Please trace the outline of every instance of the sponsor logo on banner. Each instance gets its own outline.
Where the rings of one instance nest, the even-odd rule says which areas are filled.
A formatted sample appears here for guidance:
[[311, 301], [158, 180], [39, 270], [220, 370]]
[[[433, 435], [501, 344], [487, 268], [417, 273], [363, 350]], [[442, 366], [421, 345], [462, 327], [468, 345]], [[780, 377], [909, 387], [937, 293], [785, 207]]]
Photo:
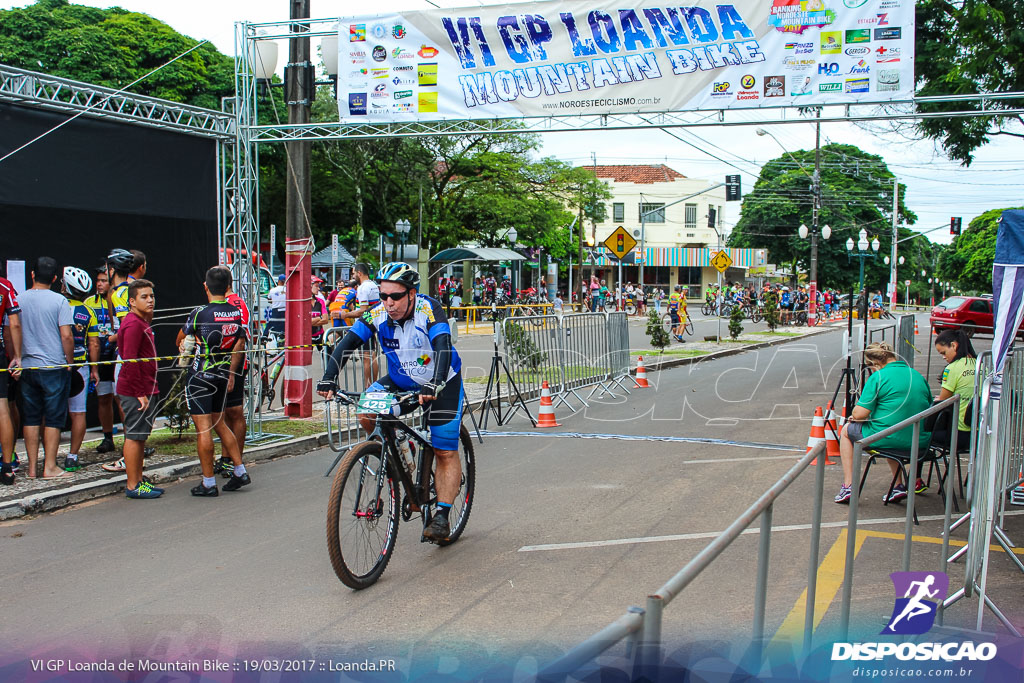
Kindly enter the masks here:
[[900, 88], [900, 72], [895, 69], [879, 69], [877, 77], [877, 91], [898, 91]]
[[866, 4], [868, 0], [843, 0], [844, 6], [850, 9], [855, 9], [860, 7]]
[[733, 94], [730, 89], [731, 83], [727, 81], [722, 82], [715, 82], [711, 93], [712, 97], [719, 97], [728, 96]]
[[835, 21], [836, 15], [834, 11], [825, 8], [824, 3], [819, 0], [812, 2], [801, 2], [794, 4], [788, 0], [773, 0], [768, 19], [768, 25], [781, 32], [801, 34], [810, 27], [820, 27], [828, 25]]
[[401, 66], [397, 66], [391, 67], [394, 72], [403, 72], [410, 71], [408, 72], [414, 71], [414, 67], [411, 65], [405, 65]]
[[817, 63], [817, 60], [813, 58], [786, 57], [783, 61], [783, 65], [786, 69], [796, 71], [808, 71], [813, 69]]
[[844, 54], [848, 56], [857, 57], [869, 54], [871, 52], [870, 48], [865, 47], [861, 46], [855, 47], [849, 47], [844, 50]]
[[425, 63], [417, 65], [417, 81], [419, 86], [437, 86], [438, 82], [438, 63]]
[[902, 7], [901, 0], [882, 0], [879, 6], [880, 9], [898, 9]]
[[404, 39], [407, 35], [407, 31], [403, 24], [397, 24], [392, 27], [392, 37], [398, 40]]
[[810, 54], [814, 52], [815, 46], [813, 42], [798, 43], [798, 42], [785, 43], [785, 49], [790, 50], [794, 50], [794, 54]]
[[772, 75], [774, 76], [769, 76], [764, 79], [764, 97], [781, 97], [785, 95], [785, 76], [781, 75]]
[[418, 97], [417, 108], [420, 113], [436, 113], [438, 110], [438, 94], [435, 90], [430, 92], [422, 92], [418, 93]]
[[372, 56], [373, 60], [378, 62], [382, 62], [386, 60], [388, 55], [387, 49], [382, 46], [378, 45], [373, 48], [372, 52]]
[[353, 116], [362, 115], [367, 115], [367, 95], [364, 93], [348, 93], [348, 102], [349, 114]]
[[820, 52], [822, 55], [829, 54], [837, 54], [841, 52], [842, 48], [842, 34], [838, 31], [831, 31], [820, 33]]
[[845, 84], [844, 93], [865, 93], [870, 91], [870, 79], [866, 78], [862, 78], [860, 79], [849, 79], [845, 80]]
[[738, 91], [736, 97], [737, 100], [760, 100], [760, 93], [757, 91]]
[[364, 89], [368, 88], [368, 81], [357, 81], [353, 80], [346, 83], [346, 86], [351, 89]]
[[360, 68], [352, 71], [349, 74], [349, 78], [353, 78], [356, 79], [360, 78], [364, 78], [369, 75], [368, 69], [364, 68]]
[[394, 99], [397, 100], [411, 98], [413, 94], [413, 90], [403, 90], [394, 92]]
[[390, 93], [387, 92], [387, 83], [380, 83], [375, 86], [373, 90], [370, 94], [370, 99], [386, 99], [390, 97]]
[[880, 46], [874, 50], [875, 60], [878, 63], [891, 63], [900, 62], [901, 58], [901, 48], [898, 46], [888, 47], [890, 46]]
[[884, 26], [889, 25], [888, 17], [888, 13], [880, 13], [876, 15], [876, 21], [878, 26]]
[[746, 90], [749, 90], [755, 87], [756, 83], [756, 78], [752, 75], [748, 74], [741, 77], [740, 82], [740, 87]]
[[371, 79], [384, 79], [389, 78], [390, 74], [390, 68], [374, 68], [370, 69]]
[[362, 42], [366, 40], [366, 24], [353, 24], [349, 26], [350, 32], [350, 42]]
[[435, 57], [439, 54], [439, 50], [433, 46], [422, 45], [420, 50], [417, 53], [418, 56], [425, 59], [431, 59]]
[[416, 79], [412, 78], [404, 78], [397, 76], [391, 79], [391, 83], [396, 86], [409, 85], [416, 85]]
[[818, 64], [817, 71], [819, 75], [835, 75], [839, 73], [839, 67], [838, 63], [833, 62], [831, 63], [822, 63]]
[[384, 39], [387, 35], [387, 28], [384, 24], [380, 23], [374, 23], [371, 28], [371, 32], [374, 37], [378, 39]]
[[791, 97], [797, 97], [809, 95], [812, 93], [812, 88], [811, 84], [812, 78], [809, 76], [805, 76], [802, 83], [791, 92]]
[[859, 60], [859, 62], [850, 68], [852, 69], [847, 73], [852, 75], [856, 74], [861, 75], [865, 75], [870, 73], [870, 66], [863, 60]]
[[874, 40], [892, 40], [901, 39], [902, 35], [902, 27], [895, 27], [893, 28], [878, 28], [874, 29]]
[[843, 84], [838, 82], [830, 82], [828, 83], [823, 83], [819, 84], [818, 88], [819, 92], [842, 92], [843, 88]]
[[409, 60], [416, 59], [416, 55], [410, 51], [404, 48], [400, 47], [396, 47], [391, 51], [391, 56], [396, 59], [402, 59]]
[[411, 102], [392, 103], [391, 106], [392, 111], [403, 113], [412, 112], [414, 111], [415, 103]]
[[848, 44], [852, 44], [870, 42], [871, 38], [871, 29], [855, 29], [845, 31], [845, 42]]

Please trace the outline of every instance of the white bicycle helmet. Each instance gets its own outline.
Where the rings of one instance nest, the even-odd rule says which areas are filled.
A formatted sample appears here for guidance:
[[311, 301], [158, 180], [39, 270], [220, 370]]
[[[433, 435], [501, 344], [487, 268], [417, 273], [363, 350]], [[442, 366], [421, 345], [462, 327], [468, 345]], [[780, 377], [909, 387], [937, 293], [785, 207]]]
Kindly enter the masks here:
[[399, 283], [413, 289], [418, 289], [419, 285], [419, 275], [417, 270], [411, 266], [403, 262], [391, 262], [382, 266], [379, 270], [376, 279], [379, 284], [386, 281]]
[[81, 298], [89, 295], [93, 287], [92, 279], [87, 272], [79, 268], [67, 266], [63, 270], [63, 282], [68, 292], [77, 298]]

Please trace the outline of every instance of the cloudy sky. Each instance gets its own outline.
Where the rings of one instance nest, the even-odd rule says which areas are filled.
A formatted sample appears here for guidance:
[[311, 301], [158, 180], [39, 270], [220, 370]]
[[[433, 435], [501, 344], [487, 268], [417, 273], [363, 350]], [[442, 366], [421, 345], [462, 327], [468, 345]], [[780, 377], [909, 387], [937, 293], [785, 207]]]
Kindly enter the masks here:
[[[921, 231], [947, 224], [951, 216], [963, 216], [965, 226], [974, 217], [989, 209], [1023, 204], [1020, 188], [1024, 186], [1024, 141], [1001, 138], [981, 149], [969, 169], [949, 161], [931, 141], [914, 142], [885, 130], [882, 123], [869, 130], [848, 124], [827, 124], [822, 129], [823, 142], [850, 143], [881, 157], [908, 188], [906, 201], [919, 218], [916, 228]], [[769, 130], [778, 140], [755, 134], [756, 126], [672, 130], [682, 141], [662, 131], [549, 133], [543, 136], [543, 153], [577, 165], [590, 164], [596, 154], [597, 163], [665, 163], [685, 175], [720, 182], [725, 174], [741, 172], [745, 192], [751, 188], [761, 165], [783, 153], [780, 145], [791, 151], [814, 148], [814, 127], [807, 123], [775, 126]], [[189, 37], [210, 39], [224, 54], [234, 54], [233, 27], [235, 21], [265, 22], [288, 19], [288, 0], [123, 0], [117, 3], [89, 0], [79, 0], [79, 4], [101, 7], [116, 5], [155, 16]], [[378, 0], [372, 5], [376, 12], [429, 9], [433, 5], [453, 7], [469, 4], [464, 0]], [[312, 18], [346, 16], [357, 3], [321, 0], [311, 0]], [[739, 203], [728, 206], [725, 221], [731, 226], [739, 217]], [[949, 242], [948, 228], [929, 234], [934, 241]], [[0, 0], [0, 8], [23, 7], [31, 2]], [[838, 235], [845, 235], [841, 226], [832, 226]], [[756, 112], [747, 116], [754, 121]]]

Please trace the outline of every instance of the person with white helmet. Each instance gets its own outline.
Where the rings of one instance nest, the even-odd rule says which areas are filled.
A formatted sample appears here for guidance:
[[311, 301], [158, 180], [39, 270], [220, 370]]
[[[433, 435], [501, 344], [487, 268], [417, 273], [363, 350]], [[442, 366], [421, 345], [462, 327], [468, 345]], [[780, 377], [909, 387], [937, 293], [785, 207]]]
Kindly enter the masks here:
[[[82, 269], [70, 266], [63, 268], [62, 289], [72, 309], [72, 333], [74, 342], [73, 359], [74, 364], [99, 361], [100, 350], [98, 321], [92, 308], [84, 303], [93, 288], [92, 278]], [[71, 419], [71, 438], [64, 466], [65, 471], [72, 472], [82, 468], [77, 457], [86, 431], [86, 401], [90, 379], [96, 386], [99, 382], [98, 366], [77, 365], [73, 368], [68, 403], [68, 409]]]
[[[420, 281], [416, 270], [402, 261], [383, 265], [376, 276], [382, 302], [354, 323], [345, 337], [335, 348], [317, 388], [318, 394], [332, 400], [338, 388], [336, 380], [350, 353], [375, 338], [379, 339], [387, 364], [387, 374], [365, 389], [369, 392], [419, 391], [419, 403], [425, 407], [436, 464], [437, 508], [423, 532], [423, 539], [431, 542], [444, 541], [450, 534], [449, 513], [460, 488], [462, 473], [458, 450], [464, 398], [461, 371], [461, 359], [452, 344], [448, 319], [439, 301], [418, 292]], [[360, 422], [365, 430], [373, 431], [375, 417], [360, 415]]]

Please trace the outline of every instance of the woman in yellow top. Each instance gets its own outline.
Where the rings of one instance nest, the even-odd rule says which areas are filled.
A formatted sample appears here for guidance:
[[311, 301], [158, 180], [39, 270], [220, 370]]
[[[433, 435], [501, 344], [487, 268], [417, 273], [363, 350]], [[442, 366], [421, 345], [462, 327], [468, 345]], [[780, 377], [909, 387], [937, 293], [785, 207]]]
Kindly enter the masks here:
[[[959, 452], [969, 448], [971, 426], [965, 422], [966, 413], [974, 395], [976, 368], [976, 354], [969, 338], [961, 329], [943, 331], [936, 337], [935, 346], [936, 350], [948, 363], [941, 376], [941, 390], [937, 400], [945, 400], [956, 394], [960, 394], [957, 447]], [[951, 436], [947, 433], [935, 435], [935, 442], [948, 445]]]

